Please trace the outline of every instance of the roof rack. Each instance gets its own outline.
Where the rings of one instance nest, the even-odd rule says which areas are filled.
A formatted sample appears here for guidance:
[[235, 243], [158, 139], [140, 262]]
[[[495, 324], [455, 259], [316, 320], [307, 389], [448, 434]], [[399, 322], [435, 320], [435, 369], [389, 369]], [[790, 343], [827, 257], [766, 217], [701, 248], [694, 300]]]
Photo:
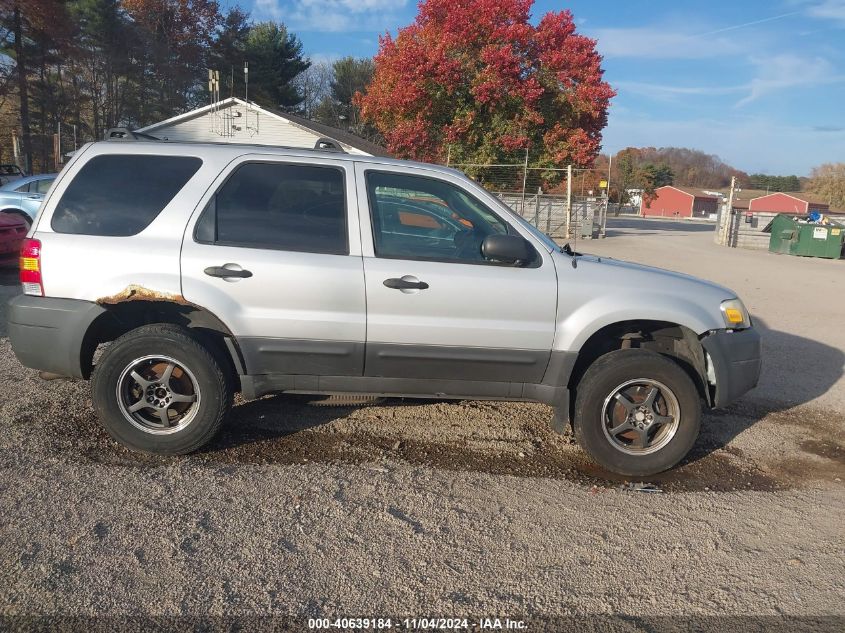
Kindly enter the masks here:
[[107, 130], [104, 139], [110, 141], [137, 141], [141, 140], [148, 141], [159, 141], [162, 139], [143, 133], [134, 131], [125, 127], [115, 127]]
[[339, 142], [327, 137], [321, 137], [316, 142], [313, 149], [329, 152], [342, 153], [346, 153]]

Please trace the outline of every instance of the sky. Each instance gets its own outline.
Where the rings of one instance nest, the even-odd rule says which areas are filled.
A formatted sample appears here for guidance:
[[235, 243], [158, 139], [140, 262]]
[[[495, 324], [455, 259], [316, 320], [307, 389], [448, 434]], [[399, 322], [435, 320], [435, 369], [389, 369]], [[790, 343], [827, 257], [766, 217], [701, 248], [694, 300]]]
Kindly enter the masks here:
[[[845, 161], [845, 0], [572, 0], [568, 1], [536, 0], [532, 12], [533, 23], [548, 11], [572, 10], [579, 32], [595, 39], [604, 60], [605, 78], [616, 90], [604, 135], [603, 152], [615, 152], [628, 146], [684, 146], [715, 154], [735, 167], [751, 173], [808, 175], [812, 167], [822, 163]], [[305, 53], [314, 61], [330, 61], [346, 55], [371, 56], [377, 52], [379, 34], [392, 33], [415, 20], [417, 0], [242, 0], [240, 4], [257, 20], [281, 20], [302, 40]], [[223, 0], [224, 6], [236, 0]]]

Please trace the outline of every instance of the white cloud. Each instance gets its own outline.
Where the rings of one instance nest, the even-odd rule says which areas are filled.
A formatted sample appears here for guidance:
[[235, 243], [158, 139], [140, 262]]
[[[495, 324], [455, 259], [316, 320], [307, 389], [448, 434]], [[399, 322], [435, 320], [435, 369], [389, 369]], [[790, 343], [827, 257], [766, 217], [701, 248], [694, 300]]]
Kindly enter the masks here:
[[845, 24], [845, 0], [825, 0], [807, 8], [807, 14], [812, 17], [825, 20], [831, 20]]
[[657, 59], [700, 59], [735, 55], [742, 51], [747, 45], [736, 37], [707, 37], [668, 25], [663, 26], [632, 28], [602, 28], [590, 30], [588, 36], [598, 39], [598, 49], [607, 58], [617, 57]]
[[845, 76], [840, 73], [832, 63], [821, 57], [808, 57], [792, 54], [780, 54], [764, 58], [752, 58], [752, 62], [758, 68], [758, 75], [748, 83], [748, 95], [736, 103], [737, 107], [741, 107], [769, 94], [787, 89], [798, 87], [808, 87], [817, 85], [839, 83], [845, 81]]
[[623, 94], [627, 93], [640, 95], [663, 101], [679, 101], [687, 97], [710, 97], [737, 94], [745, 95], [734, 104], [736, 108], [741, 108], [757, 100], [788, 89], [834, 84], [845, 82], [845, 76], [827, 59], [820, 57], [809, 57], [792, 54], [781, 54], [768, 57], [751, 57], [747, 61], [755, 71], [755, 76], [745, 83], [734, 85], [675, 85], [623, 80], [611, 82], [613, 86]]
[[622, 93], [632, 93], [661, 99], [674, 100], [686, 96], [713, 96], [738, 93], [746, 91], [748, 87], [743, 85], [733, 86], [712, 86], [708, 85], [686, 86], [680, 86], [621, 80], [612, 82], [613, 89], [617, 89]]
[[[701, 59], [732, 56], [753, 50], [770, 41], [770, 33], [763, 25], [792, 18], [802, 13], [799, 9], [775, 15], [762, 15], [753, 20], [739, 23], [718, 25], [707, 21], [666, 21], [648, 26], [627, 28], [596, 28], [589, 32], [590, 36], [598, 39], [599, 50], [607, 57], [616, 57], [658, 59]], [[845, 0], [825, 0], [823, 5], [837, 5], [838, 9], [819, 5], [810, 9], [820, 12], [824, 10], [832, 15], [841, 12], [845, 20]], [[736, 34], [739, 30], [745, 31], [742, 35]]]
[[267, 17], [282, 21], [293, 30], [331, 32], [342, 32], [384, 30], [394, 27], [399, 12], [409, 4], [407, 0], [255, 0], [255, 11], [257, 18]]

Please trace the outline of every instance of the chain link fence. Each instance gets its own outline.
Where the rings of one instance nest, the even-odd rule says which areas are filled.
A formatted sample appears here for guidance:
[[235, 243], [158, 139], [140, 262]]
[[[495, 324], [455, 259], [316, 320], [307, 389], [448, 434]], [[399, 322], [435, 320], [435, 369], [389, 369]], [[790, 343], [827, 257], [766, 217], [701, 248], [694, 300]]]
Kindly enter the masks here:
[[607, 175], [599, 170], [570, 167], [556, 168], [533, 164], [527, 160], [522, 164], [496, 164], [454, 163], [447, 166], [461, 170], [496, 195], [517, 213], [550, 237], [561, 240], [604, 238], [608, 213], [619, 215], [621, 205], [609, 205], [607, 197], [608, 186]]

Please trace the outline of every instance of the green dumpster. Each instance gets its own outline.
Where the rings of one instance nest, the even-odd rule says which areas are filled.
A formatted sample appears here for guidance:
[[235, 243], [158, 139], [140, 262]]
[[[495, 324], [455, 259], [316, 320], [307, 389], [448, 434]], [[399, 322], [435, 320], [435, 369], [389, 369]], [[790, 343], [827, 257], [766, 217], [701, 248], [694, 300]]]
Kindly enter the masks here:
[[771, 233], [769, 248], [770, 252], [822, 258], [837, 259], [843, 256], [843, 245], [845, 241], [845, 225], [830, 221], [823, 223], [808, 222], [805, 218], [782, 214], [774, 218], [768, 229]]
[[781, 214], [776, 216], [764, 230], [771, 233], [769, 247], [769, 251], [774, 253], [787, 254], [790, 252], [790, 247], [793, 241], [797, 237], [798, 231], [798, 224], [796, 219], [792, 216]]

